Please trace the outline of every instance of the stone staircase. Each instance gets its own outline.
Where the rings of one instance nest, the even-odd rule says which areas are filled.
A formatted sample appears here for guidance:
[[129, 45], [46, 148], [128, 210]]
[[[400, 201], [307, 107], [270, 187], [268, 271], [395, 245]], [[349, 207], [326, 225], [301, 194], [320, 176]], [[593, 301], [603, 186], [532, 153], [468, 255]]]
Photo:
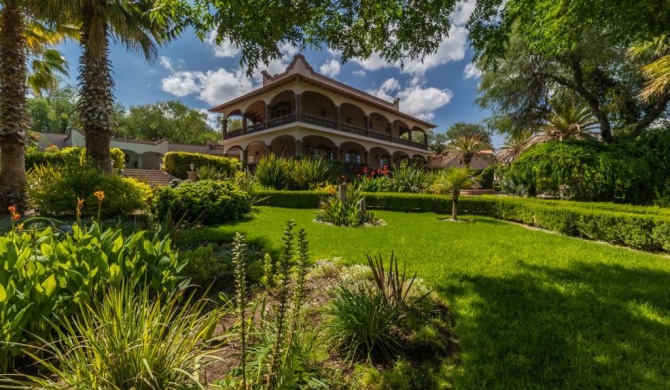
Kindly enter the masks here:
[[133, 178], [147, 183], [152, 186], [163, 186], [168, 184], [176, 178], [161, 170], [135, 169], [127, 169], [127, 168], [123, 170], [123, 176]]

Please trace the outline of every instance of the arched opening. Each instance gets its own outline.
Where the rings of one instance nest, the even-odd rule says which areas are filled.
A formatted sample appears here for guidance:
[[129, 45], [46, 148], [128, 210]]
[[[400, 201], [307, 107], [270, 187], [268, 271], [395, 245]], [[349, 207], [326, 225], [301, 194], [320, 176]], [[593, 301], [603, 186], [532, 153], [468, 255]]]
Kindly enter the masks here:
[[143, 169], [152, 169], [156, 170], [160, 169], [161, 164], [163, 155], [157, 152], [146, 152], [142, 153], [140, 162], [138, 165]]
[[224, 121], [225, 121], [223, 129], [223, 138], [228, 139], [242, 134], [244, 125], [243, 122], [243, 115], [242, 110], [238, 109], [231, 112], [225, 116]]
[[369, 117], [369, 130], [382, 134], [390, 135], [392, 127], [391, 123], [386, 116], [379, 113], [372, 113]]
[[334, 153], [336, 147], [335, 143], [327, 138], [320, 136], [311, 135], [303, 138], [302, 144], [303, 148], [303, 155], [311, 157], [321, 157], [332, 160], [335, 159]]
[[362, 129], [365, 129], [365, 112], [359, 107], [349, 103], [345, 103], [340, 106], [340, 123], [345, 125], [352, 126]]
[[405, 122], [400, 120], [396, 120], [393, 122], [392, 133], [394, 137], [396, 137], [405, 139], [409, 140], [409, 135], [411, 131], [411, 129], [409, 125]]
[[279, 156], [284, 157], [292, 157], [296, 156], [296, 141], [294, 137], [290, 135], [283, 135], [274, 139], [270, 142], [271, 152]]
[[246, 108], [245, 113], [249, 127], [260, 123], [264, 123], [266, 120], [266, 114], [265, 112], [266, 108], [265, 101], [260, 100], [253, 103]]
[[134, 151], [123, 149], [122, 149], [124, 156], [125, 168], [132, 169], [142, 169], [140, 156]]
[[345, 142], [340, 145], [340, 154], [341, 160], [346, 163], [357, 164], [363, 164], [367, 163], [366, 158], [366, 152], [365, 148], [361, 145], [357, 143], [353, 142]]
[[392, 157], [388, 150], [380, 147], [373, 147], [370, 151], [370, 160], [369, 165], [374, 169], [383, 169], [385, 166], [388, 170], [391, 168], [393, 161]]
[[279, 93], [272, 98], [270, 102], [270, 118], [273, 119], [283, 117], [295, 113], [295, 93], [291, 90], [286, 90]]
[[417, 126], [413, 126], [415, 127], [412, 127], [412, 141], [421, 144], [426, 145], [427, 143], [426, 131]]
[[260, 159], [261, 158], [269, 153], [267, 146], [263, 141], [255, 141], [250, 143], [247, 147], [247, 165], [253, 165], [257, 164]]
[[427, 165], [427, 160], [425, 156], [417, 154], [413, 155], [411, 160], [413, 165], [422, 167], [426, 165]]
[[410, 158], [408, 154], [402, 151], [396, 151], [393, 155], [393, 166], [396, 167], [400, 167], [402, 164], [407, 163], [411, 164]]
[[336, 120], [335, 105], [331, 99], [320, 93], [312, 91], [305, 91], [302, 95], [301, 110], [303, 115], [313, 116], [312, 117], [334, 121]]
[[231, 158], [235, 158], [241, 161], [242, 159], [242, 152], [243, 150], [241, 146], [235, 145], [236, 146], [232, 146], [225, 151], [224, 155], [227, 157]]

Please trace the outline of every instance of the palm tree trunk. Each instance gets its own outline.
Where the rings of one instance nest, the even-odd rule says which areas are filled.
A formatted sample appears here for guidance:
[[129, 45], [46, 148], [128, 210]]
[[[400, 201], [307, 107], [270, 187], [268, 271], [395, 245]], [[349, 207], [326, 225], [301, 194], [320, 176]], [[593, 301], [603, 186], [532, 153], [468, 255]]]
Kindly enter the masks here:
[[[113, 92], [114, 83], [111, 76], [109, 59], [108, 26], [95, 11], [91, 6], [84, 6], [81, 33], [81, 40], [82, 54], [80, 58], [80, 75], [78, 76], [80, 88], [80, 99], [78, 103], [79, 115], [86, 139], [86, 153], [98, 169], [108, 173], [112, 171], [110, 153], [111, 129], [114, 97]], [[101, 31], [104, 33], [91, 34], [92, 28], [97, 31]]]
[[26, 93], [26, 44], [24, 16], [20, 8], [11, 2], [6, 2], [0, 14], [0, 163], [0, 213], [4, 212], [8, 206], [13, 204], [20, 205], [22, 201], [26, 183], [25, 162], [25, 153], [26, 133], [29, 127], [27, 116]]

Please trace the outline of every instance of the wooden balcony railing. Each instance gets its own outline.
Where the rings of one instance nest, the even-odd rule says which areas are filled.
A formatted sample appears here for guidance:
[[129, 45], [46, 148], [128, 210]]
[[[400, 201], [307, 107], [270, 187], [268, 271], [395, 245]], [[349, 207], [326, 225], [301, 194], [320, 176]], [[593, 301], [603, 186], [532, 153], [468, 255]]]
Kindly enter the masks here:
[[224, 134], [224, 139], [228, 139], [237, 137], [296, 122], [300, 122], [343, 132], [367, 137], [427, 150], [427, 145], [423, 143], [409, 140], [382, 133], [369, 130], [355, 126], [308, 114], [303, 113], [298, 118], [293, 114], [271, 119], [267, 122], [260, 122], [244, 129], [238, 129]]

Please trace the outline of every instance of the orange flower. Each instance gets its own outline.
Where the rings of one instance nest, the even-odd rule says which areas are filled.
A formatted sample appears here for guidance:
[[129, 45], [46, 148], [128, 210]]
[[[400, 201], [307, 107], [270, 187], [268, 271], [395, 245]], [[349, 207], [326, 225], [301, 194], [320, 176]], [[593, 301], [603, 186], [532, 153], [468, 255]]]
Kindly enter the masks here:
[[95, 191], [93, 195], [97, 198], [99, 203], [103, 203], [102, 202], [104, 199], [105, 195], [103, 191]]
[[8, 210], [12, 216], [13, 215], [16, 213], [16, 207], [14, 206], [10, 206], [9, 205]]
[[11, 219], [14, 222], [19, 221], [21, 217], [21, 215], [17, 213], [13, 213]]
[[82, 209], [84, 205], [84, 201], [86, 201], [82, 198], [78, 198], [77, 203], [77, 210], [81, 210]]

